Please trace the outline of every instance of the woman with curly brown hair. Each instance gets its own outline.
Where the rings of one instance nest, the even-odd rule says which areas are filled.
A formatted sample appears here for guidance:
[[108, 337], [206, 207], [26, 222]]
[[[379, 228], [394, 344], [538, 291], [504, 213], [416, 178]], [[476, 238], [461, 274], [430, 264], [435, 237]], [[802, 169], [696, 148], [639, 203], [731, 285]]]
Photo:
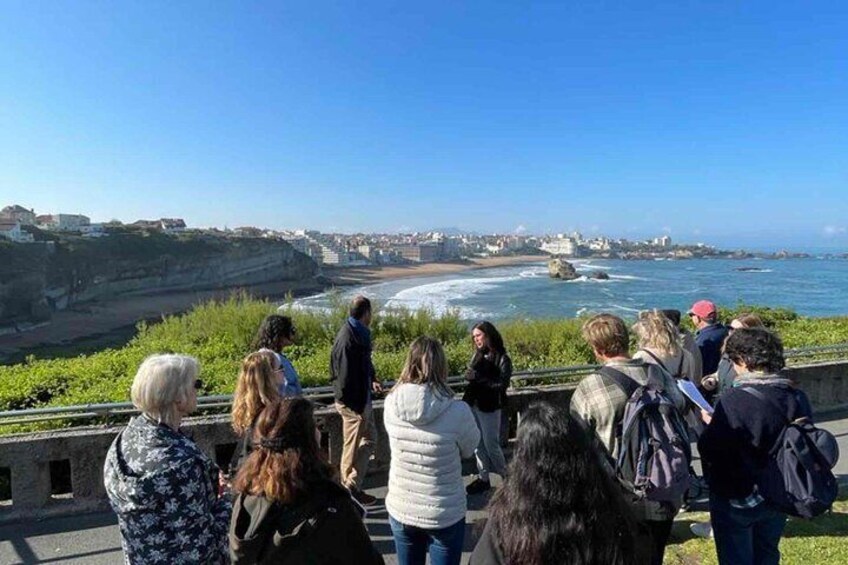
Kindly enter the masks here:
[[252, 438], [255, 448], [245, 461], [234, 482], [235, 499], [230, 528], [230, 554], [233, 563], [270, 564], [283, 563], [336, 564], [349, 563], [374, 564], [383, 563], [383, 559], [373, 547], [357, 506], [348, 493], [334, 478], [334, 472], [321, 451], [311, 403], [303, 398], [293, 397], [273, 400], [261, 413], [254, 426]]

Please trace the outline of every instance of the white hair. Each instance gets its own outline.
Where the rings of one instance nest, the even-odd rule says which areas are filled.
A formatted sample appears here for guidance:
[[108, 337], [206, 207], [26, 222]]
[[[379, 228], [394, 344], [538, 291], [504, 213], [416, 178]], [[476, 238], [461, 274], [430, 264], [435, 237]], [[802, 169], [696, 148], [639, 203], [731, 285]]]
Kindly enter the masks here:
[[134, 405], [144, 414], [160, 423], [176, 428], [181, 420], [176, 404], [187, 399], [193, 387], [200, 370], [198, 360], [192, 356], [173, 354], [150, 355], [143, 361], [136, 374], [131, 389], [131, 398]]

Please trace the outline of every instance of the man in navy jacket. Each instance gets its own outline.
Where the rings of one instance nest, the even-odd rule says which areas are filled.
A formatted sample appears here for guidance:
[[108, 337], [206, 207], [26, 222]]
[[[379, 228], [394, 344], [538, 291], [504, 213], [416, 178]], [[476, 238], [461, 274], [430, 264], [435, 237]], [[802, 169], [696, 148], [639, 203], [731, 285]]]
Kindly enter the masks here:
[[701, 300], [694, 304], [688, 313], [697, 330], [695, 338], [695, 342], [700, 351], [702, 359], [702, 372], [704, 376], [711, 375], [717, 371], [723, 344], [728, 334], [728, 329], [722, 324], [718, 322], [718, 316], [715, 304], [707, 300]]
[[365, 296], [357, 296], [351, 305], [350, 316], [337, 334], [330, 358], [330, 374], [334, 387], [335, 406], [342, 418], [343, 441], [340, 474], [342, 484], [349, 489], [356, 500], [363, 504], [374, 504], [375, 498], [362, 491], [362, 483], [366, 474], [370, 459], [376, 448], [377, 432], [372, 409], [372, 393], [382, 392], [381, 384], [376, 378], [371, 356], [372, 348], [370, 327], [372, 316], [371, 303]]

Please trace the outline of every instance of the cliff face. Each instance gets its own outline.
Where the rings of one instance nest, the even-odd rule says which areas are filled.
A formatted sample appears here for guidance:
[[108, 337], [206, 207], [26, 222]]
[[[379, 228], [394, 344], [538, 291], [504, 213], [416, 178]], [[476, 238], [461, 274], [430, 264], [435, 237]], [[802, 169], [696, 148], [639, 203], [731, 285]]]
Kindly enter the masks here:
[[146, 234], [118, 232], [99, 239], [70, 237], [51, 242], [0, 245], [0, 326], [48, 320], [52, 312], [93, 300], [152, 294], [246, 286], [281, 281], [308, 281], [315, 278], [318, 268], [314, 261], [293, 249], [287, 242], [257, 238], [229, 238], [185, 234], [174, 236], [156, 233]]

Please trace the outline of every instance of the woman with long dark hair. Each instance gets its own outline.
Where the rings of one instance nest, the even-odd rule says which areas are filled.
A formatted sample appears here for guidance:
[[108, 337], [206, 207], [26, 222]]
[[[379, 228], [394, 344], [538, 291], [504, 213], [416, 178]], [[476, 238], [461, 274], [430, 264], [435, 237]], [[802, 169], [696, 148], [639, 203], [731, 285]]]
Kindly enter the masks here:
[[384, 561], [372, 545], [358, 509], [347, 491], [334, 478], [334, 472], [321, 451], [311, 403], [302, 397], [277, 399], [268, 404], [259, 416], [253, 430], [254, 449], [244, 463], [235, 479], [233, 487], [238, 495], [234, 504], [229, 535], [231, 563], [270, 564], [287, 563], [342, 564], [351, 563], [380, 564]]
[[475, 451], [479, 477], [466, 487], [467, 495], [478, 494], [489, 490], [491, 486], [489, 475], [491, 471], [503, 477], [506, 472], [506, 462], [500, 444], [501, 413], [506, 400], [506, 393], [512, 374], [512, 362], [505, 349], [502, 337], [493, 324], [484, 320], [472, 328], [472, 342], [474, 346], [474, 352], [465, 377], [469, 381], [463, 398], [470, 406], [481, 435], [480, 443]]
[[297, 373], [292, 363], [283, 351], [285, 347], [293, 344], [296, 336], [296, 328], [291, 317], [274, 314], [266, 317], [261, 324], [258, 330], [253, 345], [255, 350], [269, 349], [278, 357], [278, 365], [282, 368], [284, 379], [279, 388], [280, 396], [302, 396], [302, 387]]
[[501, 488], [494, 494], [488, 508], [489, 518], [470, 560], [471, 565], [549, 565], [566, 563], [577, 565], [626, 565], [638, 563], [635, 540], [636, 525], [619, 487], [614, 482], [592, 445], [585, 429], [566, 411], [547, 403], [536, 403], [523, 413], [509, 472]]

